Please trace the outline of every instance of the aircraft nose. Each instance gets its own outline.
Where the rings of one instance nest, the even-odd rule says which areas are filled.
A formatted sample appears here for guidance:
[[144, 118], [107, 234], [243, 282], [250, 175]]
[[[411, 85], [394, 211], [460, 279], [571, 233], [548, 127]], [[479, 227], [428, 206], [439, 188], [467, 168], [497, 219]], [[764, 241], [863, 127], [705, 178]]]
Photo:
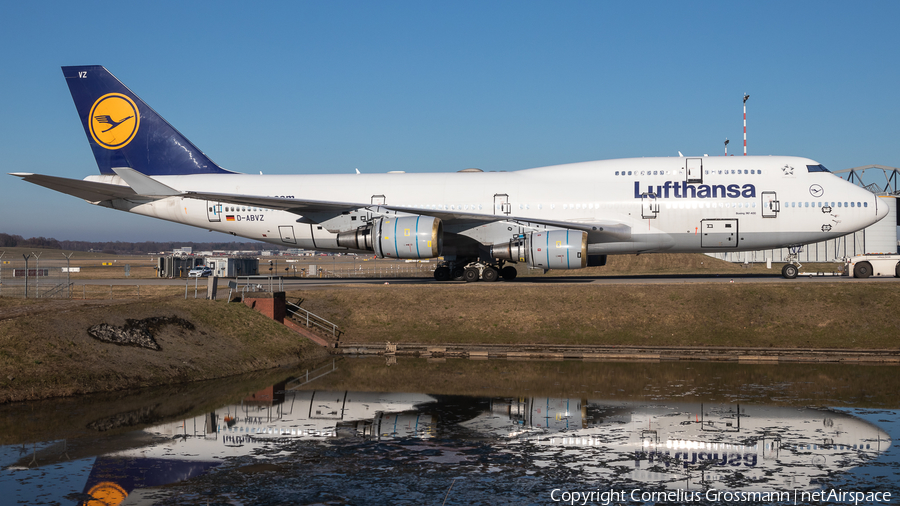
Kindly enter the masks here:
[[886, 216], [889, 212], [889, 207], [887, 203], [881, 197], [875, 196], [876, 210], [876, 216], [877, 220], [880, 220]]

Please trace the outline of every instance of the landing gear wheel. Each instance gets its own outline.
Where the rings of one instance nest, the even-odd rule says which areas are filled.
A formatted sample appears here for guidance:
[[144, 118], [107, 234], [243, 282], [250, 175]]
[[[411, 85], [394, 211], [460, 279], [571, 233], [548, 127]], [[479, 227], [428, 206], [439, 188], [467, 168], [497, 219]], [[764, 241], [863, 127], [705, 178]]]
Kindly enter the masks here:
[[854, 268], [854, 277], [864, 279], [870, 277], [873, 271], [870, 262], [861, 262], [856, 264]]
[[464, 270], [464, 279], [467, 283], [472, 282], [476, 282], [479, 280], [480, 276], [478, 269], [473, 267], [469, 267]]
[[483, 281], [489, 282], [493, 282], [497, 280], [499, 276], [499, 272], [496, 268], [488, 266], [483, 271], [481, 277]]
[[782, 270], [782, 276], [787, 279], [795, 279], [798, 274], [798, 269], [795, 265], [791, 264], [785, 264]]
[[451, 279], [454, 281], [462, 281], [464, 278], [464, 272], [465, 274], [464, 268], [460, 267], [454, 267], [451, 271]]
[[451, 270], [447, 267], [443, 266], [441, 267], [437, 267], [434, 272], [434, 276], [435, 280], [440, 282], [447, 281], [451, 280]]
[[500, 276], [505, 280], [510, 281], [514, 280], [517, 276], [517, 271], [515, 267], [511, 266], [505, 266], [500, 272]]
[[895, 277], [896, 277], [900, 278], [900, 263], [898, 263], [895, 268]]

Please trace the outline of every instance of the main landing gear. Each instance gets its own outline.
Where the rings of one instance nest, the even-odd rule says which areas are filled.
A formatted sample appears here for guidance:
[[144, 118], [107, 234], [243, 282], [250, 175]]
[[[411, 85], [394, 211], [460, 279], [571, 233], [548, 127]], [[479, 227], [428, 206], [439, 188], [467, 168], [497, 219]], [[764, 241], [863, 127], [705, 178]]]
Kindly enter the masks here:
[[507, 281], [515, 279], [517, 275], [517, 270], [511, 265], [503, 266], [502, 261], [498, 264], [488, 264], [478, 260], [472, 259], [461, 259], [461, 260], [442, 262], [434, 271], [434, 277], [436, 281], [457, 281], [476, 282], [480, 280], [488, 282], [496, 281], [501, 278]]

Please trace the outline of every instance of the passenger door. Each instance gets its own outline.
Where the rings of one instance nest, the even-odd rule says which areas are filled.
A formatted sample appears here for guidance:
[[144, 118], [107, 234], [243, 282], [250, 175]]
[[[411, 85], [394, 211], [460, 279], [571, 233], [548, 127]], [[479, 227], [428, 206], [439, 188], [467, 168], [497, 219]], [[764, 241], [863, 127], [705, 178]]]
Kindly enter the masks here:
[[762, 218], [776, 218], [780, 210], [780, 203], [777, 199], [776, 192], [770, 191], [765, 191], [761, 193], [762, 203]]

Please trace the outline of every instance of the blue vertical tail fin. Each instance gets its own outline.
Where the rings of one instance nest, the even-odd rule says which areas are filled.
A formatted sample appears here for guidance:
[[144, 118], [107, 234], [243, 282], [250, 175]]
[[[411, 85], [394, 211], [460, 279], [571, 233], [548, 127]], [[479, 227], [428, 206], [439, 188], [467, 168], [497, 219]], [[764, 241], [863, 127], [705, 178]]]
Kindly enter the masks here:
[[112, 168], [128, 167], [148, 176], [221, 173], [230, 173], [217, 165], [107, 70], [101, 66], [68, 66], [61, 67], [89, 142], [101, 173], [114, 175]]

